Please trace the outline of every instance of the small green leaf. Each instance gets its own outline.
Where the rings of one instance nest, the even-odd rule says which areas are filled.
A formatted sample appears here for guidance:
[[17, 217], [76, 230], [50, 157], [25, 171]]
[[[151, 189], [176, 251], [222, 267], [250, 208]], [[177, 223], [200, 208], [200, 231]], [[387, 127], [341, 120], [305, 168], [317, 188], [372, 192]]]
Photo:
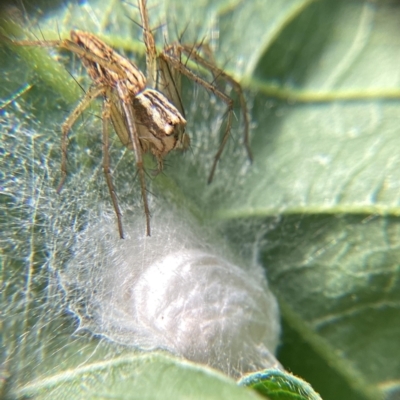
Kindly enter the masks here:
[[271, 369], [269, 370], [261, 371], [247, 376], [239, 381], [239, 385], [249, 387], [271, 400], [321, 400], [321, 398], [312, 388], [307, 382], [287, 372], [275, 369]]

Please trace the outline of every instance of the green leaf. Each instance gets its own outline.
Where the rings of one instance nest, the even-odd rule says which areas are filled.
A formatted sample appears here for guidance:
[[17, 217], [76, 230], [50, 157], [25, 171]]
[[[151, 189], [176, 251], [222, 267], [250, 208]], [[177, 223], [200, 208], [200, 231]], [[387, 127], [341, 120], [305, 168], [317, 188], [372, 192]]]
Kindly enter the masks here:
[[198, 399], [199, 397], [207, 399], [219, 399], [224, 398], [245, 400], [259, 398], [254, 392], [238, 387], [234, 382], [215, 372], [205, 368], [201, 368], [189, 363], [180, 361], [164, 355], [153, 353], [155, 354], [116, 357], [111, 360], [89, 363], [84, 366], [64, 371], [57, 374], [33, 381], [18, 391], [19, 396], [31, 396], [37, 399], [55, 398], [59, 399], [84, 398], [142, 399], [146, 398], [157, 399]]
[[316, 394], [308, 383], [298, 378], [291, 374], [280, 371], [280, 370], [271, 369], [269, 370], [261, 371], [247, 376], [239, 381], [239, 385], [249, 387], [272, 400], [321, 400], [320, 396]]
[[[399, 34], [400, 6], [394, 1], [249, 1], [187, 2], [170, 0], [162, 7], [151, 8], [152, 26], [167, 18], [170, 42], [188, 26], [183, 39], [193, 43], [208, 36], [218, 64], [242, 81], [251, 108], [253, 164], [249, 164], [242, 146], [240, 110], [236, 107], [232, 134], [211, 185], [205, 183], [220, 140], [219, 128], [224, 119], [225, 105], [184, 81], [184, 99], [193, 152], [170, 157], [166, 175], [155, 178], [152, 189], [161, 197], [195, 214], [207, 224], [217, 227], [241, 256], [257, 253], [268, 274], [270, 284], [280, 300], [284, 329], [279, 359], [286, 368], [310, 382], [324, 399], [395, 399], [400, 391], [400, 319], [399, 214], [400, 164], [398, 153], [400, 146]], [[54, 194], [59, 175], [60, 125], [76, 102], [77, 86], [65, 71], [62, 63], [39, 50], [47, 59], [44, 70], [51, 78], [43, 78], [41, 62], [29, 60], [26, 66], [22, 49], [17, 58], [11, 49], [1, 48], [0, 105], [7, 104], [0, 112], [2, 155], [2, 178], [7, 184], [1, 194], [2, 286], [2, 306], [5, 310], [3, 346], [7, 381], [5, 390], [22, 390], [37, 381], [43, 382], [80, 364], [65, 354], [72, 354], [90, 366], [90, 352], [83, 351], [91, 340], [73, 337], [75, 319], [65, 315], [66, 304], [57, 283], [57, 273], [64, 268], [85, 224], [112, 210], [101, 169], [100, 121], [88, 117], [69, 137], [69, 176], [61, 196]], [[58, 12], [47, 11], [39, 26], [47, 38], [57, 37], [57, 23], [64, 38], [72, 27], [93, 31], [143, 65], [143, 48], [140, 44], [140, 29], [125, 17], [127, 13], [138, 22], [136, 9], [113, 1], [102, 4], [101, 12], [94, 1]], [[134, 182], [134, 158], [115, 141], [111, 153], [117, 192], [123, 209], [141, 213], [140, 196]], [[108, 349], [106, 384], [118, 392], [123, 383], [112, 382], [120, 367], [114, 367], [117, 351]], [[67, 60], [67, 68], [86, 89], [89, 80], [77, 67], [79, 60]], [[164, 372], [169, 362], [156, 360], [149, 368]], [[143, 380], [144, 389], [159, 388], [156, 380]], [[33, 88], [17, 97], [12, 97], [26, 83]], [[59, 86], [57, 68], [64, 70], [63, 85]], [[232, 383], [224, 384], [217, 377], [215, 383], [236, 391]], [[188, 372], [176, 360], [172, 370]], [[198, 398], [208, 383], [195, 386]], [[176, 386], [191, 379], [172, 379]], [[160, 47], [163, 43], [163, 32], [157, 32]]]

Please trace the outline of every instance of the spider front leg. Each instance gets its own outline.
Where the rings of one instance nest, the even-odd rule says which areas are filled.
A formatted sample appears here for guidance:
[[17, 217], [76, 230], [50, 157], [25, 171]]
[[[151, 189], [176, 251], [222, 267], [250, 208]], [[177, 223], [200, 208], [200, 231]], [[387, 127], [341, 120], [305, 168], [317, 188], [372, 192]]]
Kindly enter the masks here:
[[[120, 99], [125, 118], [127, 132], [135, 156], [141, 190], [141, 194], [143, 203], [146, 220], [146, 235], [151, 237], [150, 222], [150, 213], [147, 196], [145, 176], [142, 153], [142, 149], [140, 144], [139, 137], [135, 124], [132, 108], [132, 101], [128, 89], [123, 81], [119, 81], [117, 84], [117, 90], [119, 99]], [[116, 127], [117, 136], [122, 137], [126, 137], [126, 132], [118, 132]], [[114, 128], [116, 126], [120, 127], [124, 124], [114, 124]]]
[[57, 193], [60, 193], [66, 178], [67, 174], [67, 157], [68, 135], [72, 127], [78, 118], [96, 97], [101, 96], [104, 92], [104, 87], [93, 87], [89, 89], [89, 90], [81, 101], [64, 122], [62, 126], [62, 130], [61, 149], [62, 153], [61, 156], [61, 170], [62, 176], [59, 184], [57, 188]]
[[108, 129], [110, 117], [111, 109], [111, 104], [108, 96], [105, 97], [103, 104], [102, 118], [103, 124], [103, 169], [111, 198], [113, 203], [114, 208], [117, 218], [118, 227], [120, 238], [123, 239], [124, 237], [122, 223], [122, 215], [119, 207], [114, 185], [112, 179], [110, 168], [109, 145], [109, 138]]
[[223, 79], [229, 83], [238, 95], [242, 111], [245, 126], [244, 133], [244, 144], [250, 161], [252, 161], [252, 155], [249, 143], [249, 117], [246, 102], [240, 84], [222, 70], [217, 67], [213, 64], [202, 57], [193, 47], [182, 45], [178, 43], [168, 47], [159, 56], [161, 60], [170, 65], [175, 69], [218, 97], [227, 105], [227, 118], [226, 127], [218, 150], [215, 156], [208, 179], [208, 183], [212, 182], [218, 162], [223, 152], [231, 131], [233, 108], [234, 104], [233, 100], [212, 83], [207, 82], [206, 80], [197, 75], [181, 61], [181, 54], [184, 53], [190, 58], [194, 60], [200, 65], [207, 69], [214, 76], [214, 80], [219, 79]]
[[[127, 71], [124, 67], [125, 61], [124, 57], [120, 56], [116, 53], [108, 46], [94, 35], [87, 32], [77, 31], [71, 30], [71, 37], [74, 41], [69, 39], [49, 40], [14, 40], [0, 34], [0, 40], [10, 45], [15, 46], [52, 47], [66, 50], [76, 55], [81, 59], [86, 67], [88, 61], [93, 65], [97, 64], [106, 69], [113, 72], [121, 77], [127, 78]], [[112, 56], [117, 57], [117, 60], [113, 60], [109, 58], [105, 58], [105, 56], [110, 56], [110, 52]], [[80, 40], [85, 41], [84, 46], [79, 45]], [[135, 76], [139, 76], [139, 71], [135, 69]], [[122, 61], [122, 65], [118, 65], [118, 61]], [[101, 54], [105, 49], [105, 53]]]

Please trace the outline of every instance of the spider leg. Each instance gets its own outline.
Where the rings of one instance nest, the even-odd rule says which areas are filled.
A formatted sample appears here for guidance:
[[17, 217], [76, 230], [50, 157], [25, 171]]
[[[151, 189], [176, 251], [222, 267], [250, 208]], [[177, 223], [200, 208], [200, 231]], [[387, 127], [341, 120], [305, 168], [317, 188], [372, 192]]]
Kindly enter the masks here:
[[104, 87], [100, 86], [101, 87], [94, 87], [90, 88], [76, 108], [74, 109], [64, 122], [62, 126], [62, 132], [61, 147], [62, 153], [61, 166], [61, 170], [62, 176], [59, 184], [57, 188], [57, 193], [60, 193], [66, 178], [67, 174], [67, 154], [68, 138], [68, 134], [77, 119], [95, 98], [104, 93]]
[[128, 90], [123, 81], [120, 81], [116, 84], [118, 93], [126, 119], [127, 127], [128, 132], [133, 151], [135, 155], [136, 163], [141, 189], [142, 198], [146, 220], [146, 235], [151, 237], [150, 222], [150, 213], [148, 203], [146, 187], [145, 174], [143, 163], [142, 152], [134, 120], [131, 101]]
[[122, 224], [122, 215], [119, 207], [114, 185], [112, 179], [110, 168], [109, 145], [109, 134], [108, 129], [110, 117], [110, 101], [108, 96], [106, 96], [103, 103], [102, 119], [103, 121], [103, 169], [111, 198], [113, 203], [114, 208], [117, 218], [118, 227], [120, 238], [123, 240], [124, 236]]
[[[198, 52], [193, 50], [191, 46], [185, 45], [181, 45], [182, 49], [186, 54], [190, 53], [190, 57], [203, 66], [207, 69], [211, 71], [214, 77], [214, 80], [223, 79], [227, 81], [232, 87], [238, 95], [244, 121], [245, 128], [244, 131], [244, 145], [246, 149], [249, 159], [252, 163], [253, 158], [249, 142], [249, 114], [241, 85], [234, 79], [226, 73], [221, 69], [217, 67], [211, 62], [201, 56]], [[211, 50], [206, 45], [207, 52], [211, 52]], [[207, 55], [209, 56], [212, 60], [211, 55]]]
[[227, 112], [228, 118], [224, 134], [219, 148], [214, 158], [213, 164], [208, 178], [208, 183], [212, 182], [216, 167], [219, 160], [229, 137], [231, 131], [231, 127], [233, 108], [233, 100], [214, 85], [208, 82], [194, 73], [185, 65], [177, 58], [168, 53], [164, 52], [160, 54], [160, 58], [171, 64], [178, 71], [217, 96], [227, 105]]
[[[21, 46], [52, 47], [63, 49], [74, 53], [84, 61], [89, 61], [94, 64], [97, 64], [108, 70], [112, 71], [122, 77], [127, 78], [127, 71], [125, 70], [123, 65], [118, 65], [115, 60], [104, 58], [104, 56], [98, 55], [97, 56], [96, 51], [113, 51], [106, 44], [102, 42], [93, 35], [85, 32], [83, 35], [85, 37], [89, 37], [90, 42], [89, 43], [92, 48], [87, 49], [69, 39], [53, 40], [13, 40], [0, 34], [0, 40], [10, 45]], [[129, 66], [135, 68], [135, 75], [138, 79], [143, 89], [145, 85], [142, 81], [141, 73], [135, 65], [129, 62]], [[76, 31], [71, 31], [71, 35], [82, 36], [82, 32]], [[117, 61], [125, 60], [122, 56]], [[117, 53], [113, 53], [114, 57], [115, 57]]]
[[150, 28], [148, 13], [147, 8], [147, 0], [139, 0], [138, 2], [141, 18], [142, 24], [143, 40], [145, 44], [146, 48], [146, 73], [147, 83], [148, 87], [155, 88], [157, 77], [157, 56], [156, 48], [153, 35]]

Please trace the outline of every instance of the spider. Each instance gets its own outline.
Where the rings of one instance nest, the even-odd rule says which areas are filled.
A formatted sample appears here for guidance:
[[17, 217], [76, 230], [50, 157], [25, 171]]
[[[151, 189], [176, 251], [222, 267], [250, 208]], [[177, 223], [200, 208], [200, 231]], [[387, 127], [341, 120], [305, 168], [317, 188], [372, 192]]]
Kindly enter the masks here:
[[184, 132], [186, 121], [177, 109], [162, 93], [152, 89], [147, 89], [145, 77], [135, 64], [119, 54], [91, 33], [73, 30], [70, 39], [47, 41], [11, 41], [13, 45], [57, 47], [68, 50], [76, 54], [81, 60], [93, 82], [81, 101], [64, 122], [62, 126], [62, 139], [61, 144], [62, 154], [61, 167], [62, 177], [57, 189], [60, 193], [67, 175], [67, 147], [68, 133], [78, 118], [96, 97], [103, 97], [102, 119], [103, 123], [103, 168], [110, 194], [117, 217], [118, 227], [120, 238], [124, 237], [121, 214], [110, 170], [108, 129], [110, 120], [121, 142], [127, 147], [134, 151], [141, 190], [142, 199], [146, 218], [146, 234], [150, 237], [150, 214], [147, 197], [145, 176], [142, 154], [149, 151], [156, 157], [160, 171], [162, 167], [162, 160], [172, 149], [186, 149], [190, 143], [188, 137]]
[[103, 169], [117, 219], [120, 238], [124, 237], [121, 214], [110, 170], [109, 143], [109, 129], [110, 121], [122, 144], [134, 152], [146, 222], [146, 235], [150, 237], [150, 213], [147, 196], [145, 173], [143, 163], [143, 154], [149, 152], [156, 158], [159, 172], [163, 169], [163, 158], [174, 149], [186, 150], [190, 144], [189, 136], [185, 132], [186, 122], [178, 88], [177, 75], [183, 74], [220, 98], [227, 106], [227, 121], [225, 130], [208, 178], [208, 183], [212, 181], [217, 164], [230, 134], [233, 111], [233, 100], [215, 86], [196, 74], [181, 61], [182, 53], [211, 72], [216, 79], [223, 79], [229, 83], [238, 94], [245, 124], [244, 143], [250, 160], [252, 159], [249, 144], [249, 121], [247, 107], [240, 84], [212, 63], [201, 56], [202, 45], [190, 46], [177, 43], [167, 46], [158, 54], [156, 49], [153, 35], [150, 29], [146, 0], [137, 0], [142, 22], [143, 37], [146, 48], [146, 78], [135, 64], [115, 51], [93, 34], [72, 29], [69, 39], [44, 41], [36, 40], [14, 40], [3, 38], [10, 44], [21, 46], [55, 47], [69, 51], [77, 55], [91, 78], [92, 84], [80, 102], [63, 123], [61, 145], [62, 154], [61, 163], [61, 179], [56, 192], [60, 192], [67, 176], [67, 156], [68, 134], [78, 118], [97, 97], [103, 97], [102, 115]]

